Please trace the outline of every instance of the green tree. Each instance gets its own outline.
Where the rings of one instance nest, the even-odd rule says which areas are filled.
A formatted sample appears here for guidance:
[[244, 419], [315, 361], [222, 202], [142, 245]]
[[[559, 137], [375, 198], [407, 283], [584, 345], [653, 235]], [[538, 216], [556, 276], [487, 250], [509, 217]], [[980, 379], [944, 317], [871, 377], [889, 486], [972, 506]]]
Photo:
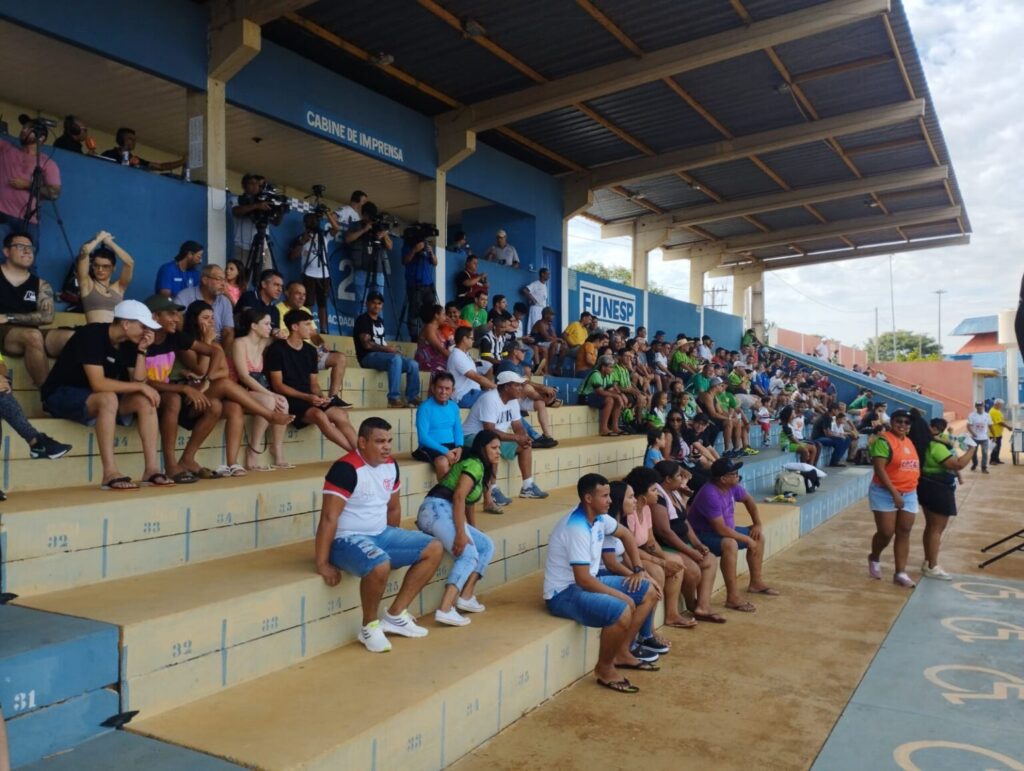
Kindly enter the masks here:
[[920, 334], [905, 330], [895, 330], [895, 358], [892, 332], [883, 333], [876, 338], [869, 338], [864, 345], [864, 349], [875, 361], [903, 361], [937, 359], [941, 354], [941, 350], [934, 338], [926, 334]]
[[[592, 260], [578, 263], [572, 266], [573, 270], [624, 284], [632, 287], [632, 273], [630, 269], [622, 266], [607, 266]], [[647, 289], [651, 294], [665, 295], [664, 289], [655, 283], [649, 281]]]

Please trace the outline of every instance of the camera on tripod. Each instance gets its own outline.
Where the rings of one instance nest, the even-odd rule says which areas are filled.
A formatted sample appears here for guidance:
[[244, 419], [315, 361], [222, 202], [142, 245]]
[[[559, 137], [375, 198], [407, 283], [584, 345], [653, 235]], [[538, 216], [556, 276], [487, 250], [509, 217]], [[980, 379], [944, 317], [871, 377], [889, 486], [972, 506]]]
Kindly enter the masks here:
[[253, 211], [250, 216], [255, 222], [264, 224], [277, 217], [283, 215], [289, 207], [289, 198], [281, 192], [277, 186], [268, 181], [263, 184], [255, 196], [255, 202], [268, 204], [270, 208], [264, 211], [258, 210]]
[[49, 130], [57, 126], [56, 121], [50, 120], [40, 116], [33, 118], [25, 114], [21, 114], [18, 119], [20, 124], [29, 130], [31, 134], [35, 137], [37, 142], [41, 144], [45, 142], [49, 134]]
[[411, 224], [405, 228], [402, 238], [405, 244], [415, 244], [430, 238], [435, 238], [439, 236], [439, 231], [435, 224], [431, 223], [418, 222]]

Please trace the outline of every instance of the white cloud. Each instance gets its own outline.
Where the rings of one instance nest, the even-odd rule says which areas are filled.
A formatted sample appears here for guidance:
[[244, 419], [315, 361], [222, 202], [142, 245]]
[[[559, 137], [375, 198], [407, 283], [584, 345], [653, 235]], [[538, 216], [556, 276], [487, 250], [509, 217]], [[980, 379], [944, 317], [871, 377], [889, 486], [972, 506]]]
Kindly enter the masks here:
[[[956, 349], [965, 339], [948, 337], [949, 332], [963, 317], [992, 314], [1016, 306], [1024, 260], [1022, 203], [1024, 199], [1024, 124], [1019, 117], [1024, 114], [1024, 58], [1019, 51], [1024, 35], [1024, 14], [1013, 0], [903, 0], [973, 229], [971, 246], [895, 255], [896, 326], [935, 335], [937, 307], [934, 290], [947, 289], [943, 299], [943, 339], [947, 353]], [[854, 344], [874, 335], [874, 306], [880, 306], [881, 329], [890, 328], [888, 258], [882, 257], [775, 272], [766, 279], [766, 316], [784, 327], [811, 333], [823, 333]], [[628, 238], [604, 248], [576, 239], [580, 224], [570, 227], [569, 260], [595, 259], [628, 266], [631, 260]], [[655, 255], [650, 270], [652, 280], [667, 286], [674, 297], [688, 299], [688, 268], [686, 261], [660, 262]], [[599, 227], [589, 222], [585, 238], [600, 239]], [[582, 242], [592, 247], [583, 258], [578, 250]], [[723, 298], [726, 310], [731, 310], [730, 294]]]

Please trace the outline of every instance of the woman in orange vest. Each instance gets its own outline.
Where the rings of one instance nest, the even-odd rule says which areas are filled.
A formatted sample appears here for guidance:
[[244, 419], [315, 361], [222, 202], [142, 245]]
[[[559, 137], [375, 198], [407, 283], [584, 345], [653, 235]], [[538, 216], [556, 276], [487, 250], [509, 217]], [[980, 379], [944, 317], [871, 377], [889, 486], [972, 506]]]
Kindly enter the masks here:
[[868, 559], [869, 575], [877, 580], [881, 578], [880, 554], [895, 536], [894, 555], [895, 568], [893, 581], [898, 585], [912, 589], [916, 583], [905, 573], [909, 554], [910, 535], [919, 506], [916, 492], [920, 474], [920, 461], [916, 448], [908, 436], [912, 422], [912, 414], [906, 410], [896, 410], [891, 417], [891, 428], [878, 433], [868, 448], [875, 472], [869, 490], [869, 503], [875, 518], [877, 530], [873, 537], [871, 551]]

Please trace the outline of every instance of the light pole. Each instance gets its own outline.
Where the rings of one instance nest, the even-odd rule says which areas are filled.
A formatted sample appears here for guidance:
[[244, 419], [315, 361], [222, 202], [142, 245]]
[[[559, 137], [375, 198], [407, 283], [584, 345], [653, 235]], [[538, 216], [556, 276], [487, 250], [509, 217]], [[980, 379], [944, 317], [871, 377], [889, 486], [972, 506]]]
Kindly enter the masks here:
[[942, 356], [942, 342], [941, 319], [942, 295], [948, 292], [946, 290], [940, 289], [933, 292], [937, 295], [938, 305], [938, 313], [937, 342], [939, 349], [939, 355]]

